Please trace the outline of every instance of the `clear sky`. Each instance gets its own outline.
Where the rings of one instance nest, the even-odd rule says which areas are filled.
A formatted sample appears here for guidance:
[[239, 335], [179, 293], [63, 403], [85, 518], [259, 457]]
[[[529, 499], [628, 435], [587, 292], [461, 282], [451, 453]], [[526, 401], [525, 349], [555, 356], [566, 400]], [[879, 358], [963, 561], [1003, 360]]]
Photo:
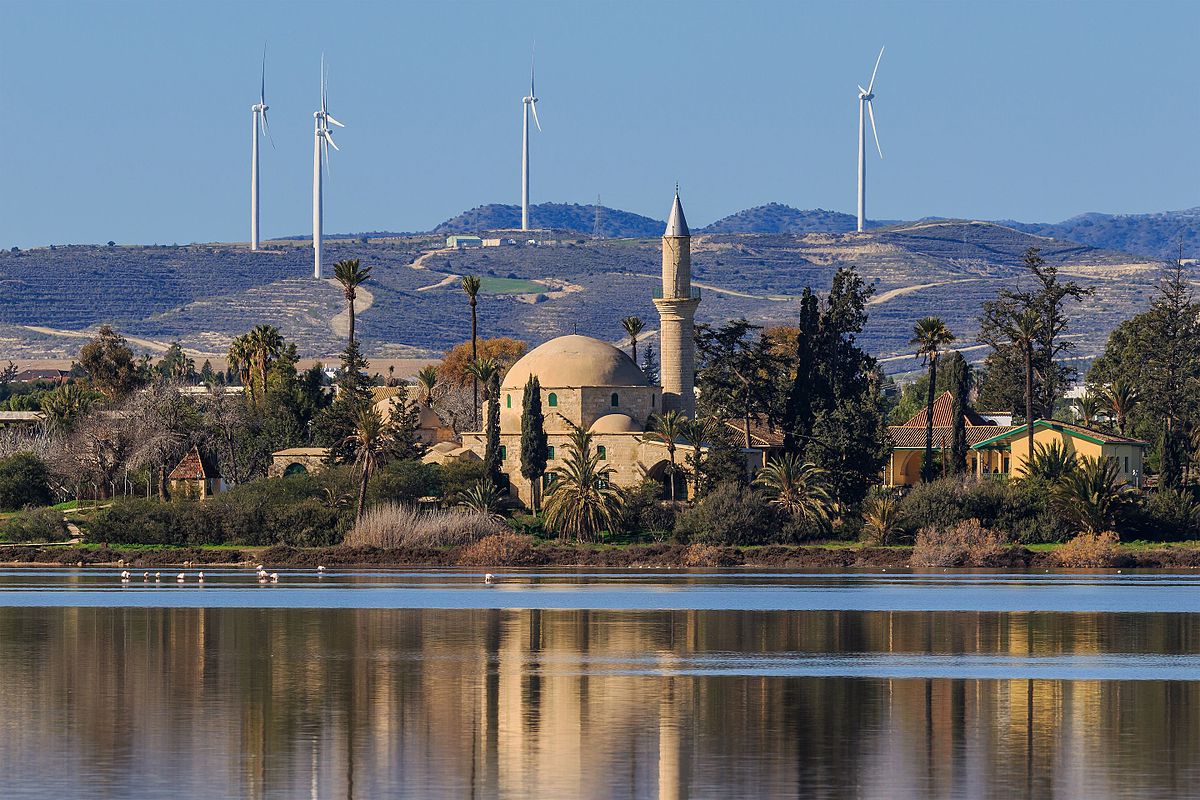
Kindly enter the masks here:
[[312, 133], [321, 52], [330, 63], [330, 112], [343, 121], [326, 196], [326, 231], [422, 230], [481, 202], [519, 202], [520, 122], [531, 48], [536, 44], [542, 132], [532, 141], [532, 200], [603, 204], [663, 218], [677, 179], [693, 226], [769, 201], [853, 212], [858, 83], [867, 81], [880, 44], [887, 46], [876, 84], [876, 112], [885, 160], [869, 160], [868, 215], [880, 219], [931, 215], [1054, 221], [1085, 211], [1144, 212], [1200, 206], [1199, 2], [925, 2], [841, 3], [736, 1], [444, 2], [71, 2], [0, 0], [0, 246], [91, 242], [162, 243], [248, 239], [250, 106], [256, 100], [262, 44], [268, 46], [267, 99], [274, 142], [262, 154], [262, 221], [264, 237], [310, 233]]

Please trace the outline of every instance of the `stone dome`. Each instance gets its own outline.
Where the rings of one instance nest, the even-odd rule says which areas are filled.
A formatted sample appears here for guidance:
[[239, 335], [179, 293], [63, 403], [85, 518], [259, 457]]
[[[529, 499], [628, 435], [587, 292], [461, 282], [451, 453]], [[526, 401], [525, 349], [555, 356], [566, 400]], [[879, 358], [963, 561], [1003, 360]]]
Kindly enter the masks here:
[[610, 387], [652, 386], [643, 373], [628, 354], [608, 343], [583, 335], [568, 335], [553, 339], [531, 350], [513, 365], [504, 378], [503, 387], [507, 389], [522, 389], [532, 375], [537, 375], [542, 388]]
[[620, 413], [612, 413], [599, 418], [592, 425], [590, 429], [591, 433], [627, 433], [640, 432], [644, 429], [638, 422], [628, 415]]

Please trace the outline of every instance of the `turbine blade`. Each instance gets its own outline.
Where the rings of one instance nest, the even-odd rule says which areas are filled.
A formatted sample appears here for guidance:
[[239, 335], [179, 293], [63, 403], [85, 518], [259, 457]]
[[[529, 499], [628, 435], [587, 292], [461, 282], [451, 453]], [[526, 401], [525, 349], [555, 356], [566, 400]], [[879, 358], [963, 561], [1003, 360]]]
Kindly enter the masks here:
[[326, 121], [335, 125], [339, 127], [345, 127], [345, 125], [326, 113], [325, 116]]
[[332, 146], [335, 151], [340, 151], [336, 144], [333, 140], [331, 133], [326, 129], [323, 133], [323, 137], [326, 143], [330, 146]]
[[868, 113], [870, 117], [872, 131], [880, 158], [883, 159], [883, 156], [877, 133], [874, 115], [873, 114], [873, 102], [868, 100], [867, 105]]
[[270, 132], [268, 122], [267, 124], [266, 112], [262, 111], [260, 120], [263, 132], [267, 135], [273, 149], [275, 149], [273, 138]]
[[531, 72], [530, 97], [536, 97], [535, 88], [535, 56], [531, 54]]
[[266, 45], [264, 42], [264, 47], [262, 63], [262, 68], [260, 90], [260, 104], [265, 105], [265, 71], [266, 49]]
[[857, 88], [859, 89], [860, 93], [864, 95], [870, 93], [859, 84]]
[[542, 131], [536, 110], [536, 101], [530, 101], [530, 108], [531, 108], [537, 129], [540, 133]]
[[327, 71], [325, 65], [323, 52], [322, 54], [321, 61], [320, 90], [321, 96], [321, 111], [325, 113], [326, 107], [327, 79]]
[[870, 94], [872, 89], [878, 68], [880, 62], [885, 48], [882, 46], [874, 68], [871, 79], [868, 85], [867, 93]]

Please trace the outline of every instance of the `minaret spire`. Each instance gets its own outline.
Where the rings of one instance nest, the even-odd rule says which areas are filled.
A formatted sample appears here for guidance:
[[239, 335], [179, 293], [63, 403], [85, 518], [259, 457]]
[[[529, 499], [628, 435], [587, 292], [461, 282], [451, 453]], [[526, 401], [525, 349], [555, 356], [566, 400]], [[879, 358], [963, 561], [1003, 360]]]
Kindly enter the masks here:
[[662, 242], [662, 295], [653, 299], [660, 315], [660, 370], [663, 393], [662, 411], [676, 410], [690, 417], [695, 417], [694, 375], [695, 371], [694, 340], [694, 315], [700, 300], [699, 292], [691, 288], [690, 234], [678, 192], [678, 184]]

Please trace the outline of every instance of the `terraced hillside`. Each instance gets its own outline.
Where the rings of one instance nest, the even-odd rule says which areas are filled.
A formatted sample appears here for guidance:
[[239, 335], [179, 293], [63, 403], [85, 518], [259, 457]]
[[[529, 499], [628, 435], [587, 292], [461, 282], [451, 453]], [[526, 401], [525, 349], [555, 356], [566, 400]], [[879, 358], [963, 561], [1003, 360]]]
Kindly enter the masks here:
[[[824, 290], [838, 266], [855, 265], [876, 290], [865, 341], [893, 373], [915, 368], [907, 343], [914, 320], [931, 312], [945, 318], [966, 346], [971, 346], [979, 304], [1019, 276], [1020, 254], [1032, 244], [1070, 276], [1096, 287], [1096, 295], [1074, 313], [1081, 357], [1096, 354], [1113, 324], [1146, 306], [1158, 273], [1158, 264], [1122, 254], [1044, 238], [988, 223], [941, 221], [898, 225], [865, 233], [702, 234], [693, 238], [695, 282], [704, 294], [698, 318], [709, 323], [743, 315], [764, 325], [791, 321], [804, 285]], [[271, 251], [253, 254], [240, 247], [220, 245], [168, 248], [62, 248], [0, 255], [0, 358], [70, 357], [83, 341], [78, 336], [106, 321], [150, 347], [177, 339], [196, 352], [221, 354], [230, 337], [262, 321], [277, 325], [311, 357], [327, 356], [339, 350], [342, 336], [335, 319], [343, 304], [336, 286], [307, 278], [312, 251], [303, 243], [280, 243]], [[444, 251], [440, 236], [328, 243], [328, 262], [353, 255], [374, 266], [370, 306], [360, 313], [358, 327], [369, 355], [394, 358], [437, 354], [470, 334], [466, 303], [457, 283], [460, 275], [477, 274], [486, 277], [478, 314], [483, 335], [511, 335], [533, 343], [574, 331], [618, 341], [621, 317], [637, 313], [653, 328], [656, 315], [651, 299], [660, 269], [659, 239], [566, 240], [557, 246]], [[981, 347], [967, 355], [983, 358]]]

